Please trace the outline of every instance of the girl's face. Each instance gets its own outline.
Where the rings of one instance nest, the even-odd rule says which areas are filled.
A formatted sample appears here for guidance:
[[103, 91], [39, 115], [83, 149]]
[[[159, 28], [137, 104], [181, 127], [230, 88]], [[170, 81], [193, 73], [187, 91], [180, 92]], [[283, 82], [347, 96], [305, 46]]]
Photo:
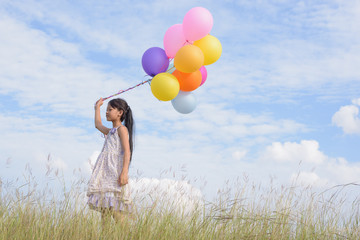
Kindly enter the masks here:
[[118, 109], [111, 107], [112, 106], [108, 104], [106, 111], [106, 118], [109, 122], [110, 121], [120, 120], [121, 114], [122, 116], [122, 111], [119, 111]]

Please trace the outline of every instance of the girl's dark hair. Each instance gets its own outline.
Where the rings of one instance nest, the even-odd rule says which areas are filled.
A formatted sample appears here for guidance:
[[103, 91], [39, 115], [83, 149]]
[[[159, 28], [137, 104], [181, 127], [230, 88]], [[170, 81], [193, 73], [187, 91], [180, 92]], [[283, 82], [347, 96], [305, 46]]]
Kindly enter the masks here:
[[130, 162], [132, 158], [132, 156], [134, 145], [133, 141], [134, 142], [133, 138], [135, 131], [135, 125], [131, 109], [125, 100], [120, 98], [117, 98], [110, 101], [109, 100], [109, 105], [113, 108], [124, 111], [120, 119], [124, 124], [127, 128], [129, 133], [129, 137], [130, 153], [131, 153], [130, 158]]

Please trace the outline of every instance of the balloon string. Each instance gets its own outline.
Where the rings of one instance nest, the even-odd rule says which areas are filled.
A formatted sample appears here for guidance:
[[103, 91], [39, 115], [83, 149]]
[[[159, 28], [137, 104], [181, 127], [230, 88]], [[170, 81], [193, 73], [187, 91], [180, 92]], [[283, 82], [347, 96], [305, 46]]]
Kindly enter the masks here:
[[[150, 81], [153, 79], [151, 78], [136, 85], [124, 90], [120, 90], [120, 91], [114, 94], [107, 97], [103, 98], [103, 100], [106, 100], [113, 97], [121, 94], [137, 87], [146, 83], [149, 83], [150, 85]], [[171, 67], [171, 68], [166, 70], [166, 72], [168, 72], [175, 68], [176, 67]], [[174, 59], [169, 59], [169, 63], [170, 62]]]
[[165, 72], [169, 72], [173, 70], [174, 69], [176, 68], [174, 66], [170, 68]]
[[[173, 64], [173, 66], [167, 69], [166, 72], [169, 72], [173, 70], [174, 68], [175, 70], [175, 66]], [[169, 66], [171, 63], [174, 59], [175, 58], [169, 58]]]
[[119, 92], [105, 98], [102, 99], [105, 100], [118, 95], [128, 91], [137, 87], [146, 83], [150, 82], [152, 79], [148, 79], [148, 80], [142, 82], [136, 85], [124, 90], [120, 90]]

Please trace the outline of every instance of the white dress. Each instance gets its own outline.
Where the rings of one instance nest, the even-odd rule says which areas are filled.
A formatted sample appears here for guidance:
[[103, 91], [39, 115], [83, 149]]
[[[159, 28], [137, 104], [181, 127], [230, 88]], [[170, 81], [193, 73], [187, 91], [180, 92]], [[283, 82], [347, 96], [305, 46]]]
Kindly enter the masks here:
[[89, 181], [87, 194], [88, 198], [88, 204], [91, 209], [99, 211], [103, 209], [109, 209], [126, 212], [132, 212], [132, 203], [130, 195], [129, 183], [121, 187], [118, 182], [119, 177], [121, 173], [123, 165], [123, 158], [124, 154], [118, 132], [118, 128], [113, 128], [106, 137], [104, 145], [94, 167], [92, 175]]

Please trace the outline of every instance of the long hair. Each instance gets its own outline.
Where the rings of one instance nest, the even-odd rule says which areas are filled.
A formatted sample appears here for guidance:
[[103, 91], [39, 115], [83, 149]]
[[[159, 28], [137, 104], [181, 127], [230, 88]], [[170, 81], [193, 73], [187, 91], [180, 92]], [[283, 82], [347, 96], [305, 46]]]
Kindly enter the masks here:
[[134, 138], [133, 138], [135, 131], [135, 125], [131, 109], [125, 100], [120, 98], [116, 98], [109, 101], [109, 105], [113, 108], [124, 111], [120, 119], [121, 122], [124, 122], [124, 125], [127, 127], [129, 134], [130, 155], [130, 163], [131, 161], [133, 152], [134, 144]]

